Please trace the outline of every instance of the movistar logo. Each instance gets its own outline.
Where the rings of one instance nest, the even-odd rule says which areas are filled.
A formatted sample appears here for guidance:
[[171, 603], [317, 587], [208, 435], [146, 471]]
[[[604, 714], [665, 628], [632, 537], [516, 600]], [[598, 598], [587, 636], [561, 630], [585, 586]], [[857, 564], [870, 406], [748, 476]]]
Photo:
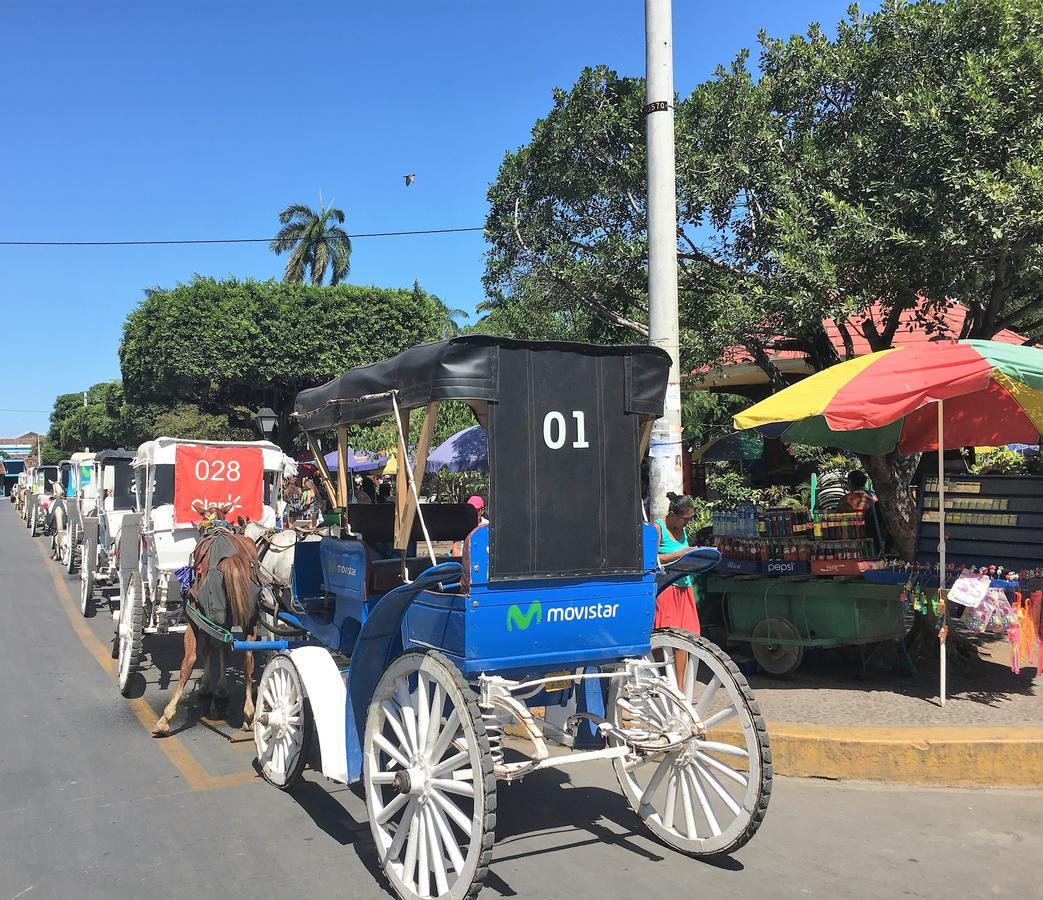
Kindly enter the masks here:
[[541, 605], [538, 601], [534, 601], [529, 606], [527, 611], [523, 613], [518, 605], [513, 605], [508, 609], [506, 621], [506, 626], [508, 631], [512, 631], [515, 625], [521, 630], [527, 629], [533, 621], [533, 617], [538, 624], [542, 621], [542, 609]]

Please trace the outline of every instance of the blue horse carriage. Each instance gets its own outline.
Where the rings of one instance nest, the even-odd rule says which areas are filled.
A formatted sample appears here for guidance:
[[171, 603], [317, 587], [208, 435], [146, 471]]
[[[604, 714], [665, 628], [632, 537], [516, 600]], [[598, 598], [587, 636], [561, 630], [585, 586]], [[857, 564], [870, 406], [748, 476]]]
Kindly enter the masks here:
[[[765, 814], [773, 780], [765, 725], [742, 674], [720, 648], [687, 632], [652, 629], [656, 595], [667, 584], [717, 565], [717, 551], [697, 547], [664, 571], [657, 563], [657, 534], [643, 519], [638, 473], [652, 423], [662, 412], [670, 359], [658, 348], [524, 342], [483, 336], [466, 336], [412, 348], [387, 361], [361, 367], [297, 396], [296, 417], [322, 467], [319, 435], [334, 433], [342, 459], [335, 477], [323, 468], [325, 487], [345, 514], [340, 536], [296, 544], [292, 590], [277, 615], [283, 638], [250, 646], [274, 651], [262, 674], [253, 729], [259, 766], [264, 778], [283, 789], [295, 783], [309, 757], [334, 782], [363, 783], [377, 855], [393, 889], [402, 898], [464, 898], [476, 894], [490, 865], [498, 781], [516, 781], [533, 772], [596, 760], [610, 760], [627, 801], [655, 835], [669, 845], [696, 858], [730, 853], [752, 838]], [[422, 503], [418, 490], [442, 401], [461, 401], [470, 407], [489, 437], [490, 519], [485, 524], [468, 505]], [[350, 505], [345, 462], [350, 427], [386, 417], [398, 424], [399, 458], [397, 500], [384, 505]], [[435, 546], [462, 540], [462, 557], [440, 556]]]

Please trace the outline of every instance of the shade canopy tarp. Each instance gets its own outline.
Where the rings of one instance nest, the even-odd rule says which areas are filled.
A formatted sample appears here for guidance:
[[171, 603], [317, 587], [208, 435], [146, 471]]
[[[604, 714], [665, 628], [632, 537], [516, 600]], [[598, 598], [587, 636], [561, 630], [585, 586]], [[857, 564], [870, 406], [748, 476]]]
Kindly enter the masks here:
[[[365, 473], [382, 469], [388, 464], [388, 457], [383, 454], [374, 453], [363, 451], [356, 451], [348, 447], [348, 470], [357, 473]], [[337, 451], [333, 451], [323, 456], [328, 469], [332, 472], [339, 470], [339, 456]]]
[[390, 415], [394, 411], [390, 392], [396, 392], [399, 407], [408, 410], [439, 400], [461, 400], [477, 407], [501, 400], [500, 350], [552, 351], [584, 357], [624, 357], [626, 368], [624, 412], [660, 416], [664, 410], [662, 384], [669, 370], [670, 358], [662, 349], [649, 346], [605, 346], [566, 342], [523, 341], [484, 335], [466, 335], [407, 349], [392, 358], [352, 369], [326, 384], [300, 392], [296, 398], [294, 416], [306, 432], [344, 425], [360, 424]]
[[454, 434], [429, 453], [425, 471], [433, 473], [446, 469], [452, 472], [488, 472], [488, 441], [486, 431], [479, 425], [473, 425]]
[[999, 445], [1012, 442], [1036, 444], [1043, 432], [1043, 349], [995, 342], [973, 340], [898, 347], [848, 361], [812, 375], [735, 416], [734, 426], [793, 443], [838, 447], [870, 454], [883, 454], [895, 449], [904, 454], [938, 449], [937, 401], [945, 403], [944, 450], [976, 445]]
[[697, 449], [691, 454], [694, 462], [737, 461], [749, 461], [762, 459], [764, 451], [764, 437], [756, 432], [744, 431], [736, 431], [717, 438]]

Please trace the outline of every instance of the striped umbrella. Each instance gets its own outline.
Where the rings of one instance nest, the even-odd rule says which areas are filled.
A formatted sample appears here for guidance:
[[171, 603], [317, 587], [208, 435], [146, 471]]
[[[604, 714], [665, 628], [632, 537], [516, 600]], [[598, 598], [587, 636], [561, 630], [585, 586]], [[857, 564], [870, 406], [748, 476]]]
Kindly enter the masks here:
[[943, 450], [975, 445], [1038, 444], [1043, 430], [1043, 349], [988, 341], [971, 340], [903, 346], [853, 359], [817, 373], [751, 407], [733, 418], [736, 429], [753, 429], [765, 436], [782, 438], [785, 442], [836, 447], [872, 454], [881, 454], [896, 449], [904, 455], [939, 448], [939, 408], [944, 407]]

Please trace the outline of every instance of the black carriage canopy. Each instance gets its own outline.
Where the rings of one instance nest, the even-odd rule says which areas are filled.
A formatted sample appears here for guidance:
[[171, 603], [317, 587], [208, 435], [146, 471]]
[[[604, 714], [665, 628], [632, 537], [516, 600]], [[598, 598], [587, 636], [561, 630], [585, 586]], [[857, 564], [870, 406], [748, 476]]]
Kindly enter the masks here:
[[390, 391], [396, 391], [400, 408], [411, 409], [442, 400], [460, 400], [470, 405], [489, 437], [491, 575], [495, 580], [630, 573], [642, 570], [640, 486], [641, 426], [662, 415], [670, 361], [664, 350], [647, 346], [603, 346], [561, 342], [533, 342], [479, 335], [469, 335], [412, 348], [386, 361], [355, 368], [327, 384], [299, 393], [294, 415], [306, 432], [364, 423], [393, 413]]

